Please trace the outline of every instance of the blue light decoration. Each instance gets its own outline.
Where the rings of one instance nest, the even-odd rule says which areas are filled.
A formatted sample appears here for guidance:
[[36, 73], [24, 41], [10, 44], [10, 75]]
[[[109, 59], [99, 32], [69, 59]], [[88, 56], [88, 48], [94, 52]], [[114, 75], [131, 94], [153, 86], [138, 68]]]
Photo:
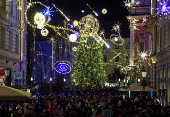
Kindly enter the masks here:
[[167, 2], [163, 1], [164, 2], [160, 2], [161, 8], [159, 8], [160, 11], [159, 12], [163, 15], [168, 15], [170, 8], [170, 6], [168, 6]]
[[68, 74], [71, 70], [71, 65], [69, 63], [65, 62], [59, 62], [55, 64], [55, 68], [58, 73], [64, 74]]
[[51, 16], [54, 16], [50, 13], [57, 12], [59, 10], [53, 10], [52, 11], [53, 7], [48, 7], [47, 9], [43, 10], [42, 14], [46, 17], [48, 18], [48, 23], [51, 19]]
[[76, 32], [73, 34], [76, 34], [77, 38], [80, 38], [80, 34], [82, 34], [80, 32]]
[[75, 27], [72, 25], [70, 25], [70, 29], [73, 29]]

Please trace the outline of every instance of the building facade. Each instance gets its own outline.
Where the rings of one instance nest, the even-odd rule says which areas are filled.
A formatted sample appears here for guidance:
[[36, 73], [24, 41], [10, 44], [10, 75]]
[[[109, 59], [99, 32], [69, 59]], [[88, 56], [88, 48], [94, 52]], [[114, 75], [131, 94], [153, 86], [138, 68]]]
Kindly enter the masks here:
[[[73, 61], [74, 54], [70, 48], [71, 44], [68, 42], [64, 40], [64, 42], [61, 38], [61, 40], [54, 41], [56, 40], [50, 41], [36, 41], [36, 42], [31, 44], [30, 60], [30, 65], [29, 65], [32, 69], [30, 72], [32, 80], [32, 82], [40, 84], [47, 83], [57, 83], [62, 84], [64, 80], [65, 79], [66, 79], [66, 83], [69, 84], [71, 83], [71, 73], [73, 72], [72, 70], [73, 68], [71, 68], [71, 71], [69, 73], [63, 74], [57, 70], [57, 64], [60, 62], [68, 62], [70, 65], [72, 67], [71, 63], [72, 64], [73, 64], [72, 59]], [[66, 44], [61, 44], [64, 43]], [[35, 62], [34, 60], [35, 57]], [[51, 77], [51, 82], [50, 80]], [[34, 49], [35, 47], [35, 51]]]
[[[124, 68], [129, 65], [129, 61], [130, 47], [130, 42], [129, 38], [123, 38], [123, 45], [121, 40], [120, 42], [120, 40], [119, 40], [114, 43], [110, 39], [106, 39], [106, 42], [109, 44], [110, 48], [104, 48], [104, 62], [106, 63], [105, 70], [108, 77], [108, 80], [115, 82], [118, 82], [119, 77], [121, 80], [125, 79], [120, 76], [121, 75], [121, 71], [123, 71], [123, 69], [121, 68]], [[126, 74], [123, 72], [122, 72], [122, 74]]]
[[[141, 53], [146, 53], [147, 55], [145, 60], [144, 65], [146, 69], [150, 69], [149, 64], [146, 63], [149, 63], [149, 59], [151, 46], [151, 38], [150, 34], [147, 33], [147, 28], [145, 28], [146, 22], [146, 18], [151, 12], [151, 0], [141, 0], [139, 5], [131, 7], [130, 10], [130, 16], [127, 16], [127, 18], [130, 22], [130, 47], [133, 49], [130, 49], [130, 66], [135, 69], [136, 73], [134, 74], [133, 79], [135, 82], [139, 79], [142, 78], [141, 75], [141, 70], [139, 70], [141, 62]], [[134, 0], [130, 1], [133, 2], [133, 1]]]
[[[160, 2], [164, 3], [164, 1], [162, 0], [158, 1], [156, 0], [152, 0], [152, 10], [150, 18], [149, 16], [148, 26], [147, 24], [148, 31], [151, 35], [151, 45], [152, 43], [151, 51], [151, 55], [153, 74], [152, 80], [153, 78], [153, 87], [159, 91], [160, 92], [156, 94], [159, 95], [161, 99], [161, 104], [164, 106], [169, 105], [170, 99], [170, 58], [170, 51], [169, 53], [170, 45], [170, 15], [166, 13], [163, 10], [161, 13], [160, 9], [161, 10], [163, 6], [160, 5]], [[169, 2], [165, 3], [165, 4], [169, 6]], [[155, 11], [158, 7], [160, 10]]]
[[5, 74], [7, 75], [3, 77], [6, 84], [7, 85], [14, 85], [15, 83], [15, 77], [14, 77], [16, 72], [22, 72], [22, 79], [20, 79], [20, 84], [25, 84], [26, 82], [26, 67], [27, 63], [26, 56], [26, 46], [27, 39], [26, 41], [27, 27], [25, 17], [25, 13], [27, 0], [11, 0], [13, 1], [5, 0], [1, 0], [0, 15], [0, 68], [5, 70], [9, 70], [9, 75]]

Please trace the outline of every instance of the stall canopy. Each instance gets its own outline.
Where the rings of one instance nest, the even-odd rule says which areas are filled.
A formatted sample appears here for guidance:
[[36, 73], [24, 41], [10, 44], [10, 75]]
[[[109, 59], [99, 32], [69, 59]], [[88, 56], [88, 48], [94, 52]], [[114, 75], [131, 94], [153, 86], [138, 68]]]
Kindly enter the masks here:
[[6, 101], [14, 100], [12, 101], [16, 100], [17, 102], [17, 100], [21, 101], [22, 99], [22, 101], [26, 99], [30, 98], [31, 94], [32, 93], [30, 93], [23, 91], [17, 89], [2, 85], [0, 85], [0, 100], [1, 102]]
[[[139, 83], [134, 83], [132, 86], [126, 89], [125, 89], [121, 91], [144, 91], [143, 88], [143, 86]], [[145, 91], [158, 91], [154, 89], [147, 86], [145, 86]]]

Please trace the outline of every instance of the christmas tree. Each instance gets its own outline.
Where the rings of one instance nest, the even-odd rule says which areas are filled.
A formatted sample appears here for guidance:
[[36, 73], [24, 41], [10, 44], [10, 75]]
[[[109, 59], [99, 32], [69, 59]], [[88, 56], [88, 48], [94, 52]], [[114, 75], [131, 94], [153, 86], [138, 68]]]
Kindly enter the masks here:
[[77, 52], [74, 61], [74, 65], [75, 65], [73, 74], [72, 75], [72, 80], [73, 82], [75, 78], [75, 82], [77, 85], [84, 86], [92, 86], [90, 87], [97, 86], [102, 86], [104, 85], [107, 78], [106, 72], [105, 72], [104, 68], [103, 53], [103, 49], [102, 45], [101, 37], [97, 35], [94, 31], [96, 24], [93, 16], [92, 15], [88, 15], [84, 21], [84, 23], [81, 22], [82, 25], [83, 23], [83, 31], [81, 28], [81, 36], [79, 40], [80, 43], [79, 44], [77, 48]]

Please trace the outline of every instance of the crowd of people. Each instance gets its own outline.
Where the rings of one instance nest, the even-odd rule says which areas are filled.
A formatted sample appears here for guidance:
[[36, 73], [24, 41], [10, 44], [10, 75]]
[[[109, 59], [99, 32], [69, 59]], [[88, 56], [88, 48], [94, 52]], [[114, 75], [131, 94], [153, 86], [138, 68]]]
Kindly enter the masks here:
[[141, 101], [136, 95], [135, 97], [131, 96], [132, 97], [124, 96], [123, 93], [116, 88], [105, 88], [99, 89], [95, 88], [97, 89], [77, 89], [75, 94], [71, 89], [69, 89], [63, 93], [61, 91], [57, 93], [49, 93], [51, 94], [43, 93], [38, 93], [36, 98], [34, 99], [30, 99], [23, 103], [13, 103], [7, 104], [1, 103], [0, 108], [0, 117], [170, 117], [170, 108], [168, 107], [164, 108], [164, 111], [162, 112], [162, 108], [159, 102], [159, 97], [154, 97], [146, 96]]

